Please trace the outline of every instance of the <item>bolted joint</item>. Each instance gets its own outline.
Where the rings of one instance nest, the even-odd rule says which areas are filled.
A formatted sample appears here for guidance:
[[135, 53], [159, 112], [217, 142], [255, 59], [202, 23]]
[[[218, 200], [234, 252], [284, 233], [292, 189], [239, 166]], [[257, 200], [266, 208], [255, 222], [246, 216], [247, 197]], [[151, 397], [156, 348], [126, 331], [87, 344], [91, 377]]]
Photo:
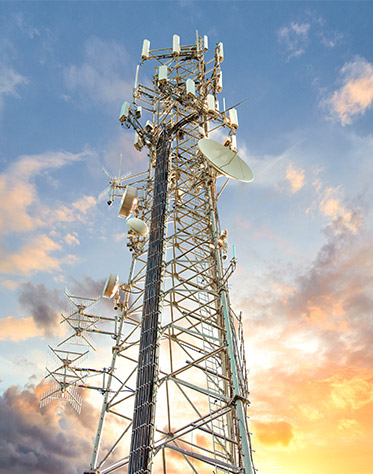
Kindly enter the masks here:
[[245, 404], [249, 405], [250, 403], [249, 399], [238, 394], [235, 394], [232, 398], [230, 402], [231, 405], [235, 406], [237, 401], [240, 400], [245, 406]]

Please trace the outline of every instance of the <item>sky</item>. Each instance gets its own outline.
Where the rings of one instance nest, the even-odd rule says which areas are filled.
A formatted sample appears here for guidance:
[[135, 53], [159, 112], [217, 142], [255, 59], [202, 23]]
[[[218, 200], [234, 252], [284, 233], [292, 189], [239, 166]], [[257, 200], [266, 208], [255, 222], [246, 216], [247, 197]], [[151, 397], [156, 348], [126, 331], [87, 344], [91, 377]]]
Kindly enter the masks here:
[[246, 357], [250, 372], [250, 418], [255, 466], [261, 474], [372, 474], [373, 401], [372, 302], [373, 54], [372, 48], [373, 2], [311, 2], [185, 1], [0, 2], [0, 460], [0, 473], [80, 473], [88, 466], [100, 400], [86, 399], [80, 416], [66, 405], [55, 403], [39, 408], [48, 349], [60, 336], [59, 314], [67, 308], [64, 290], [98, 296], [109, 273], [117, 273], [126, 280], [130, 259], [125, 240], [126, 223], [117, 217], [116, 205], [109, 207], [98, 196], [108, 183], [102, 165], [113, 175], [118, 173], [119, 157], [123, 153], [122, 172], [135, 172], [146, 168], [146, 158], [132, 148], [133, 134], [120, 129], [118, 118], [121, 103], [131, 98], [135, 71], [144, 37], [154, 49], [171, 46], [173, 33], [180, 34], [182, 44], [193, 44], [197, 32], [209, 36], [210, 54], [216, 42], [224, 42], [223, 93], [228, 107], [248, 98], [238, 109], [239, 126], [237, 139], [240, 155], [248, 162], [256, 177], [252, 184], [230, 182], [219, 200], [220, 220], [237, 252], [238, 267], [230, 282], [231, 301], [236, 312], [242, 311], [246, 340]]

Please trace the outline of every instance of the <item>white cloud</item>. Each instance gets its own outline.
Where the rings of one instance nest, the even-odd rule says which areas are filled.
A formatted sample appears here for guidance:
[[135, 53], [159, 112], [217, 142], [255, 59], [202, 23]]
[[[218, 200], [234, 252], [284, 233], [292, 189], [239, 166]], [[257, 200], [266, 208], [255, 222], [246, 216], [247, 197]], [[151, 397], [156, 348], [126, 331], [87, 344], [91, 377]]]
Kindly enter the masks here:
[[42, 328], [38, 327], [33, 317], [22, 318], [20, 319], [12, 317], [8, 317], [0, 320], [0, 340], [10, 340], [16, 342], [26, 340], [30, 338], [44, 335], [44, 332]]
[[5, 96], [11, 95], [19, 99], [19, 95], [17, 91], [17, 86], [28, 83], [28, 80], [14, 69], [12, 67], [4, 65], [0, 65], [0, 111], [2, 110]]
[[40, 37], [41, 34], [40, 29], [36, 28], [30, 21], [30, 18], [24, 14], [20, 12], [17, 12], [17, 13], [13, 15], [13, 20], [14, 18], [15, 23], [21, 32], [26, 35], [31, 40], [32, 40], [37, 37]]
[[104, 104], [110, 104], [115, 103], [120, 104], [124, 99], [132, 96], [133, 81], [132, 77], [127, 80], [122, 79], [128, 68], [128, 55], [124, 48], [115, 41], [106, 42], [96, 37], [92, 37], [87, 40], [85, 45], [84, 60], [81, 65], [71, 65], [65, 68], [64, 72], [64, 76], [67, 87], [71, 92], [77, 92], [85, 96], [88, 95], [95, 103]]
[[305, 175], [303, 170], [299, 170], [295, 169], [291, 163], [290, 163], [287, 168], [286, 173], [286, 178], [289, 182], [291, 186], [291, 190], [293, 194], [299, 191], [304, 185]]
[[326, 21], [321, 17], [317, 17], [312, 14], [313, 13], [307, 12], [303, 21], [292, 21], [290, 24], [282, 26], [277, 33], [278, 42], [283, 47], [288, 60], [294, 57], [298, 57], [304, 54], [312, 41], [314, 45], [318, 44], [329, 49], [332, 49], [342, 42], [343, 36], [340, 32], [333, 30], [328, 26]]
[[338, 193], [338, 189], [330, 187], [324, 191], [319, 204], [319, 208], [323, 215], [330, 218], [336, 231], [347, 231], [356, 234], [361, 227], [362, 223], [362, 218], [360, 213], [343, 205], [339, 197], [337, 197]]
[[78, 238], [76, 233], [72, 233], [71, 235], [70, 233], [66, 235], [64, 239], [67, 244], [71, 246], [78, 245], [80, 244], [80, 242]]
[[90, 155], [91, 151], [85, 151], [75, 154], [63, 151], [51, 151], [53, 152], [48, 152], [38, 155], [22, 155], [19, 160], [12, 165], [9, 170], [13, 180], [20, 181], [20, 180], [24, 181], [34, 177], [39, 174], [48, 169], [56, 169], [71, 163], [82, 160]]
[[329, 31], [325, 33], [320, 33], [320, 40], [323, 45], [328, 48], [331, 49], [338, 45], [342, 41], [343, 37], [342, 33], [336, 32], [331, 32]]
[[82, 220], [82, 216], [86, 215], [88, 210], [95, 205], [95, 199], [91, 196], [85, 196], [68, 206], [61, 206], [57, 209], [51, 209], [39, 201], [37, 188], [34, 182], [36, 177], [51, 170], [82, 160], [91, 153], [85, 152], [75, 154], [64, 152], [50, 152], [39, 155], [33, 155], [23, 156], [8, 168], [6, 172], [0, 175], [0, 234], [4, 235], [14, 232], [21, 232], [32, 231], [39, 227], [48, 225], [59, 220], [63, 222], [77, 220]]
[[366, 111], [372, 107], [373, 101], [373, 65], [363, 58], [357, 56], [353, 61], [345, 64], [340, 71], [342, 86], [321, 102], [328, 108], [331, 114], [339, 120], [343, 126], [352, 123], [353, 118], [359, 115], [363, 115]]
[[114, 237], [114, 241], [117, 242], [121, 242], [125, 241], [125, 240], [127, 237], [127, 233], [118, 233], [120, 234], [115, 234]]
[[240, 156], [247, 162], [254, 173], [255, 179], [255, 185], [273, 189], [282, 192], [288, 192], [290, 182], [291, 192], [295, 193], [301, 189], [305, 184], [305, 171], [294, 167], [293, 162], [299, 161], [299, 144], [294, 145], [278, 155], [271, 155], [253, 156], [249, 150], [245, 143], [240, 144]]
[[18, 286], [18, 285], [15, 281], [7, 279], [8, 280], [3, 280], [1, 283], [1, 285], [9, 289], [9, 290], [14, 291]]
[[0, 263], [0, 273], [28, 275], [37, 271], [45, 271], [49, 272], [59, 270], [60, 266], [60, 261], [49, 254], [61, 249], [60, 245], [55, 242], [43, 233], [33, 238], [26, 244], [17, 251], [8, 253], [0, 249], [1, 260]]
[[33, 217], [28, 213], [28, 209], [35, 200], [36, 196], [35, 190], [33, 185], [29, 183], [20, 181], [18, 184], [16, 182], [12, 183], [8, 175], [0, 175], [0, 234], [7, 234], [11, 232], [18, 232], [29, 231], [43, 224], [42, 221], [39, 217]]
[[[79, 245], [79, 240], [72, 228], [66, 228], [67, 224], [86, 222], [96, 204], [96, 199], [92, 196], [83, 196], [70, 203], [58, 203], [52, 206], [40, 198], [37, 178], [46, 178], [51, 170], [60, 168], [68, 164], [84, 160], [92, 152], [84, 152], [75, 154], [63, 152], [51, 152], [38, 155], [22, 156], [9, 167], [0, 177], [0, 232], [3, 242], [0, 242], [0, 273], [10, 275], [29, 275], [41, 271], [49, 273], [59, 271], [62, 265], [74, 265], [78, 258], [74, 255], [61, 255], [63, 242], [69, 245]], [[14, 233], [23, 234], [22, 239], [27, 237], [27, 241], [20, 245], [12, 238]], [[57, 244], [57, 240], [60, 234], [56, 230], [59, 226], [64, 228], [65, 239]], [[3, 243], [7, 237], [10, 244]], [[11, 289], [11, 284], [2, 283]], [[40, 234], [40, 228], [45, 231]]]
[[297, 57], [303, 54], [309, 42], [309, 37], [310, 23], [301, 23], [291, 22], [290, 25], [281, 27], [278, 32], [278, 40], [280, 44], [284, 47], [289, 60], [293, 57]]
[[[135, 174], [143, 171], [147, 166], [148, 160], [146, 147], [140, 152], [135, 149], [133, 145], [134, 133], [125, 131], [119, 129], [107, 144], [103, 152], [103, 157], [105, 166], [108, 172], [112, 176], [117, 176], [119, 172], [119, 166], [121, 169], [121, 176], [129, 172]], [[124, 155], [120, 167], [120, 154]]]
[[84, 196], [79, 199], [68, 205], [62, 205], [56, 209], [45, 209], [45, 215], [48, 219], [48, 223], [55, 223], [70, 222], [79, 221], [83, 222], [87, 214], [90, 209], [96, 206], [96, 199], [92, 196]]

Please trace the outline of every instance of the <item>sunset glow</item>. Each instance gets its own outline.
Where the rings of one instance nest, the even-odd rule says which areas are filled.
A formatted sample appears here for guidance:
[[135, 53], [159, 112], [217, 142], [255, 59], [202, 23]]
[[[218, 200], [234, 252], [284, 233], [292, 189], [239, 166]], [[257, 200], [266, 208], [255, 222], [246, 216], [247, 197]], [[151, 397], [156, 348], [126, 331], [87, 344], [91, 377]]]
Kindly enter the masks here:
[[[108, 274], [115, 273], [126, 281], [131, 257], [126, 244], [126, 221], [117, 218], [119, 201], [110, 207], [98, 197], [108, 184], [102, 166], [112, 175], [119, 173], [119, 155], [123, 154], [122, 173], [143, 171], [148, 158], [134, 149], [132, 132], [120, 128], [118, 116], [122, 101], [130, 100], [143, 39], [148, 37], [154, 49], [171, 46], [172, 35], [178, 33], [182, 44], [193, 44], [196, 34], [208, 35], [211, 50], [218, 41], [224, 42], [223, 92], [227, 108], [251, 98], [237, 107], [239, 122], [237, 139], [240, 155], [251, 166], [256, 180], [248, 184], [231, 180], [218, 200], [221, 227], [228, 230], [228, 263], [235, 247], [239, 264], [229, 283], [231, 305], [238, 315], [242, 310], [250, 393], [249, 419], [256, 468], [260, 474], [373, 474], [373, 278], [372, 164], [373, 156], [373, 2], [348, 2], [163, 1], [0, 2], [0, 292], [2, 300], [0, 323], [0, 474], [81, 474], [89, 465], [102, 399], [101, 393], [83, 393], [84, 402], [80, 416], [68, 403], [54, 401], [43, 408], [39, 406], [48, 348], [65, 334], [59, 315], [68, 309], [64, 291], [99, 297]], [[104, 368], [110, 364], [110, 341], [106, 340], [93, 355]], [[180, 453], [169, 452], [168, 473], [180, 473]], [[180, 420], [188, 419], [187, 409], [175, 406]], [[113, 437], [120, 429], [114, 423], [110, 427]], [[201, 446], [207, 441], [201, 436], [193, 441]], [[154, 473], [163, 473], [157, 464]]]

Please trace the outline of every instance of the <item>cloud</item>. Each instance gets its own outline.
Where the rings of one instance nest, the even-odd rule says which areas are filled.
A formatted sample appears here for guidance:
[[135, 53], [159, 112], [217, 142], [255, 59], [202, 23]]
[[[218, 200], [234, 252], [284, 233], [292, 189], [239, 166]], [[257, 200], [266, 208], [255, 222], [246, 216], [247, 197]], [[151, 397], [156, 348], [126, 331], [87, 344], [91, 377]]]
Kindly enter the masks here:
[[122, 103], [124, 99], [132, 96], [133, 79], [127, 80], [123, 79], [123, 73], [128, 70], [129, 59], [126, 50], [114, 40], [106, 42], [97, 37], [93, 36], [86, 41], [84, 49], [84, 62], [80, 65], [71, 65], [65, 68], [64, 75], [66, 85], [70, 92], [77, 93], [85, 97], [89, 97], [93, 103], [113, 105]]
[[80, 242], [78, 238], [76, 233], [70, 234], [70, 233], [66, 235], [64, 239], [67, 244], [71, 246], [78, 245], [80, 244]]
[[5, 97], [10, 95], [19, 99], [19, 95], [16, 88], [20, 85], [29, 83], [25, 77], [20, 74], [13, 68], [4, 64], [0, 66], [0, 113], [4, 106], [4, 101]]
[[339, 232], [344, 231], [348, 231], [355, 234], [358, 231], [362, 224], [362, 216], [360, 211], [356, 209], [349, 209], [342, 204], [340, 199], [337, 197], [338, 189], [330, 187], [324, 191], [319, 204], [320, 211], [326, 216], [331, 218], [335, 230]]
[[38, 327], [33, 317], [28, 317], [19, 319], [12, 317], [8, 317], [6, 318], [0, 319], [0, 340], [10, 340], [15, 342], [22, 341], [35, 337], [44, 335], [42, 328]]
[[119, 171], [120, 158], [120, 154], [123, 154], [123, 157], [121, 167], [121, 177], [128, 172], [135, 174], [143, 171], [146, 167], [148, 162], [147, 153], [145, 148], [140, 152], [134, 148], [133, 143], [134, 136], [133, 132], [125, 132], [122, 130], [118, 130], [117, 134], [113, 137], [104, 149], [104, 162], [110, 175], [113, 176], [117, 176]]
[[13, 185], [18, 181], [27, 181], [44, 172], [50, 169], [58, 169], [68, 164], [80, 161], [90, 156], [92, 152], [88, 150], [76, 154], [63, 151], [56, 151], [46, 152], [39, 155], [22, 155], [9, 169], [9, 176]]
[[60, 262], [58, 258], [50, 255], [52, 253], [56, 251], [61, 250], [61, 246], [44, 234], [40, 234], [32, 239], [26, 244], [21, 247], [17, 252], [12, 252], [5, 254], [4, 250], [2, 250], [3, 255], [0, 264], [0, 273], [19, 275], [17, 274], [28, 275], [40, 271], [52, 272], [60, 269]]
[[[94, 280], [89, 276], [83, 275], [78, 282], [74, 277], [72, 280], [72, 289], [74, 294], [81, 295], [85, 297], [96, 298], [101, 296], [105, 283], [105, 278], [103, 279]], [[110, 300], [103, 299], [104, 303]], [[110, 307], [112, 307], [112, 303], [110, 301]]]
[[95, 429], [96, 409], [85, 400], [83, 404], [81, 415], [77, 416], [69, 405], [60, 403], [58, 414], [53, 403], [43, 408], [39, 406], [40, 395], [44, 389], [43, 384], [36, 387], [31, 386], [21, 391], [13, 386], [8, 388], [0, 397], [0, 455], [2, 462], [1, 471], [16, 474], [20, 474], [26, 471], [31, 474], [49, 474], [54, 471], [63, 474], [79, 474], [88, 467], [92, 446], [92, 434]]
[[56, 222], [58, 223], [79, 221], [83, 222], [89, 210], [90, 210], [96, 206], [96, 199], [92, 196], [83, 196], [83, 197], [74, 202], [69, 205], [62, 205], [59, 207], [54, 209], [50, 209], [46, 208], [44, 213], [50, 223]]
[[328, 97], [322, 101], [322, 104], [327, 107], [331, 114], [339, 120], [343, 126], [351, 123], [356, 116], [363, 115], [366, 111], [372, 107], [373, 101], [373, 65], [365, 59], [357, 56], [353, 61], [344, 64], [340, 72], [341, 77], [340, 80], [342, 84], [340, 88], [335, 91]]
[[[44, 271], [51, 272], [59, 270], [62, 264], [76, 264], [77, 258], [73, 255], [68, 255], [64, 257], [57, 257], [55, 252], [63, 250], [60, 242], [55, 240], [58, 235], [53, 229], [62, 224], [76, 222], [85, 222], [88, 216], [96, 205], [96, 199], [92, 196], [83, 195], [69, 204], [58, 203], [53, 207], [49, 204], [49, 200], [45, 201], [40, 198], [36, 179], [40, 177], [46, 178], [51, 171], [67, 165], [82, 161], [93, 154], [90, 150], [75, 154], [64, 152], [49, 152], [38, 155], [26, 155], [22, 156], [10, 166], [7, 171], [0, 175], [0, 236], [4, 237], [13, 233], [29, 233], [27, 243], [17, 249], [10, 252], [6, 250], [4, 244], [0, 250], [2, 257], [0, 268], [1, 273], [29, 275], [38, 271]], [[74, 232], [68, 232], [69, 236], [65, 242], [70, 245], [79, 243], [76, 234], [73, 240]], [[48, 228], [52, 231], [48, 233], [35, 233], [39, 228]]]
[[342, 372], [334, 374], [330, 378], [325, 381], [329, 383], [331, 388], [330, 399], [335, 408], [342, 409], [357, 410], [373, 402], [373, 381], [371, 372], [345, 370]]
[[17, 184], [11, 184], [8, 180], [8, 176], [4, 175], [0, 175], [0, 234], [4, 234], [12, 232], [18, 232], [29, 231], [41, 225], [42, 225], [42, 220], [35, 216], [35, 218], [28, 214], [27, 210], [35, 200], [36, 196], [35, 189], [30, 183], [20, 182]]
[[1, 283], [1, 285], [7, 288], [12, 291], [13, 291], [17, 288], [18, 284], [15, 281], [7, 279], [8, 280], [3, 280]]
[[286, 174], [286, 178], [289, 182], [291, 186], [291, 190], [293, 194], [297, 192], [304, 186], [304, 183], [305, 175], [303, 170], [296, 170], [293, 166], [292, 164], [289, 164], [287, 168]]
[[16, 12], [18, 13], [13, 14], [13, 18], [12, 18], [17, 26], [21, 32], [27, 36], [30, 40], [32, 40], [37, 37], [40, 37], [41, 35], [40, 29], [35, 27], [31, 22], [29, 17], [24, 14], [20, 12]]
[[[339, 227], [333, 222], [324, 230], [326, 237], [326, 241], [319, 251], [315, 259], [306, 272], [297, 276], [296, 283], [296, 291], [287, 299], [286, 312], [294, 317], [303, 317], [309, 324], [314, 325], [325, 331], [324, 335], [329, 339], [328, 331], [341, 331], [341, 345], [347, 353], [353, 354], [354, 350], [350, 345], [348, 341], [358, 337], [362, 343], [369, 334], [367, 324], [369, 320], [369, 306], [371, 287], [369, 264], [373, 256], [369, 241], [371, 237], [368, 233], [353, 231], [342, 223]], [[330, 340], [330, 349], [334, 350], [334, 342]], [[347, 331], [351, 335], [347, 339], [343, 336]], [[334, 334], [335, 343], [338, 337]], [[369, 351], [367, 346], [367, 356]]]
[[300, 23], [292, 22], [287, 26], [283, 26], [279, 29], [277, 34], [279, 43], [284, 47], [287, 54], [288, 59], [291, 59], [293, 57], [297, 57], [303, 54], [309, 42], [309, 35], [310, 23]]
[[28, 312], [35, 322], [37, 326], [43, 330], [45, 334], [53, 334], [59, 322], [60, 318], [59, 311], [67, 308], [67, 299], [65, 298], [61, 299], [59, 290], [50, 290], [43, 284], [34, 285], [32, 282], [27, 282], [22, 285], [18, 300], [24, 309], [28, 311]]
[[[33, 230], [50, 222], [50, 218], [58, 219], [54, 215], [54, 211], [41, 203], [38, 198], [37, 188], [34, 182], [36, 177], [44, 175], [53, 169], [57, 169], [64, 166], [81, 160], [90, 155], [90, 152], [85, 152], [74, 154], [67, 152], [49, 152], [39, 155], [26, 155], [22, 156], [13, 164], [8, 168], [7, 172], [0, 175], [0, 234], [8, 234], [14, 232], [23, 232]], [[71, 216], [72, 211], [78, 211], [79, 215], [86, 213], [88, 208], [94, 204], [91, 197], [87, 196], [72, 205], [69, 213], [64, 206], [59, 209], [60, 214], [63, 218], [67, 214]]]
[[368, 215], [369, 211], [362, 203], [362, 198], [353, 205], [347, 206], [340, 200], [338, 206], [325, 205], [333, 195], [322, 191], [320, 201], [322, 214], [327, 213], [330, 221], [323, 230], [324, 240], [311, 263], [282, 261], [277, 264], [271, 261], [269, 270], [245, 280], [237, 280], [237, 289], [233, 283], [232, 296], [247, 315], [247, 334], [252, 372], [273, 371], [279, 377], [286, 373], [296, 373], [306, 366], [310, 366], [310, 373], [332, 370], [343, 366], [371, 367], [373, 363], [373, 350], [371, 344], [373, 329], [371, 314], [373, 287], [371, 275], [371, 263], [373, 259], [372, 236]]
[[[65, 327], [60, 325], [60, 314], [63, 310], [65, 314], [69, 308], [69, 302], [67, 298], [61, 297], [61, 293], [55, 289], [51, 290], [43, 284], [35, 284], [31, 282], [27, 282], [19, 285], [20, 290], [18, 300], [21, 306], [21, 312], [28, 315], [22, 318], [7, 317], [0, 320], [0, 340], [22, 341], [30, 338], [44, 336], [63, 336], [65, 332]], [[96, 298], [101, 295], [104, 286], [105, 280], [93, 280], [91, 277], [84, 275], [79, 282], [73, 279], [73, 293], [88, 298]], [[112, 303], [107, 300], [102, 300], [101, 306], [112, 311]]]
[[278, 421], [262, 422], [256, 421], [254, 424], [255, 430], [255, 434], [257, 438], [261, 443], [269, 445], [276, 445], [288, 446], [294, 436], [293, 431], [291, 424], [285, 421]]
[[321, 43], [327, 48], [332, 49], [338, 45], [339, 44], [340, 44], [343, 39], [343, 34], [340, 33], [336, 31], [327, 31], [325, 32], [321, 32], [319, 35]]
[[320, 46], [329, 49], [333, 49], [343, 41], [343, 34], [331, 28], [327, 23], [325, 19], [315, 15], [308, 10], [304, 15], [303, 21], [292, 21], [288, 24], [281, 27], [277, 32], [278, 43], [282, 46], [288, 61], [295, 57], [299, 57], [304, 54], [311, 44], [315, 47]]
[[339, 421], [338, 426], [338, 430], [342, 431], [343, 432], [350, 436], [352, 434], [356, 435], [360, 435], [362, 432], [362, 426], [354, 419], [348, 419], [344, 418]]
[[127, 233], [125, 232], [123, 233], [115, 234], [114, 237], [114, 241], [117, 242], [121, 242], [125, 241], [125, 240], [127, 237]]

